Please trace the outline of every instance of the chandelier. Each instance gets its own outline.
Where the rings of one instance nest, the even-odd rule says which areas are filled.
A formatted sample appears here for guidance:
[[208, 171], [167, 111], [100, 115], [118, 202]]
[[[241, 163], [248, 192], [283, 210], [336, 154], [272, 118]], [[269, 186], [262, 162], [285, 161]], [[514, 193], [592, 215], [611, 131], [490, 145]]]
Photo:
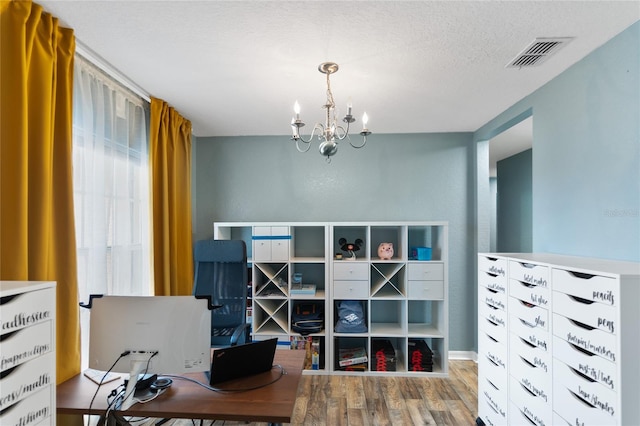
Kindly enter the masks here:
[[318, 70], [322, 73], [326, 75], [327, 93], [326, 105], [322, 106], [326, 111], [324, 124], [320, 123], [316, 123], [308, 139], [305, 140], [300, 134], [300, 128], [306, 125], [300, 118], [300, 106], [296, 100], [294, 107], [295, 117], [292, 118], [291, 125], [293, 134], [292, 137], [296, 144], [296, 148], [301, 152], [307, 152], [310, 148], [313, 138], [317, 133], [317, 137], [320, 142], [319, 147], [320, 154], [326, 157], [328, 163], [331, 161], [331, 157], [337, 153], [338, 147], [338, 142], [347, 139], [352, 147], [357, 148], [361, 148], [365, 146], [366, 142], [366, 137], [372, 133], [366, 128], [368, 121], [368, 117], [365, 112], [362, 118], [363, 124], [363, 128], [360, 133], [363, 139], [361, 144], [355, 146], [351, 141], [349, 134], [350, 124], [357, 120], [351, 115], [352, 109], [351, 101], [347, 105], [347, 114], [343, 117], [342, 121], [346, 123], [346, 127], [337, 123], [335, 105], [330, 83], [330, 75], [338, 71], [338, 64], [331, 62], [325, 62], [318, 65]]

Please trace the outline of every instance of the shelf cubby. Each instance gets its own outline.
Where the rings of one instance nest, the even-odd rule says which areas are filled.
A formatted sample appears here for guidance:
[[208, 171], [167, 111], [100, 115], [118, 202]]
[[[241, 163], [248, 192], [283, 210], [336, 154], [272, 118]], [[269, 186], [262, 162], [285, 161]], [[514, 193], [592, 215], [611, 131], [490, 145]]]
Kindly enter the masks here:
[[371, 263], [371, 289], [370, 293], [372, 298], [402, 298], [406, 297], [405, 263]]
[[363, 244], [355, 254], [357, 260], [369, 260], [369, 255], [368, 226], [351, 226], [347, 225], [343, 226], [341, 225], [333, 227], [333, 235], [332, 256], [340, 252], [345, 258], [349, 257], [348, 253], [342, 250], [339, 242], [342, 237], [349, 243], [354, 243], [358, 239], [362, 240]]
[[394, 255], [390, 261], [406, 260], [407, 256], [406, 253], [404, 234], [405, 227], [397, 225], [383, 225], [379, 226], [371, 226], [370, 233], [370, 258], [375, 261], [380, 261], [378, 254], [378, 248], [381, 243], [393, 243]]
[[393, 336], [406, 335], [407, 331], [406, 320], [406, 312], [407, 300], [388, 300], [372, 299], [370, 302], [370, 319], [369, 334], [373, 336], [379, 336], [386, 335]]
[[[333, 341], [334, 347], [334, 371], [364, 372], [369, 371], [369, 361], [370, 357], [369, 352], [368, 337], [335, 337]], [[359, 368], [355, 371], [348, 366], [340, 366], [340, 362], [341, 356], [340, 357], [341, 350], [351, 350], [363, 347], [367, 355], [367, 361], [358, 364], [364, 368]]]
[[317, 262], [324, 263], [326, 254], [326, 226], [301, 226], [291, 226], [292, 246], [292, 261]]
[[[370, 370], [378, 372], [402, 372], [406, 371], [405, 356], [407, 345], [407, 341], [406, 337], [388, 336], [371, 338], [370, 355]], [[390, 355], [384, 351], [384, 355], [377, 352], [388, 344], [390, 344], [393, 351], [393, 359], [390, 359]]]
[[413, 260], [411, 252], [412, 247], [426, 247], [431, 249], [431, 260], [444, 260], [444, 252], [447, 238], [445, 225], [410, 225], [407, 232], [408, 238], [407, 248], [408, 252], [409, 260]]
[[443, 302], [439, 301], [421, 300], [408, 300], [408, 319], [407, 321], [409, 337], [418, 336], [425, 336], [444, 337], [446, 333], [444, 329], [445, 327], [444, 309]]
[[288, 321], [288, 304], [286, 299], [276, 299], [272, 298], [266, 299], [259, 299], [254, 299], [253, 322], [253, 333], [271, 334], [288, 333], [289, 326]]
[[287, 263], [255, 263], [255, 272], [253, 275], [254, 297], [287, 297], [288, 293], [288, 284], [289, 280]]

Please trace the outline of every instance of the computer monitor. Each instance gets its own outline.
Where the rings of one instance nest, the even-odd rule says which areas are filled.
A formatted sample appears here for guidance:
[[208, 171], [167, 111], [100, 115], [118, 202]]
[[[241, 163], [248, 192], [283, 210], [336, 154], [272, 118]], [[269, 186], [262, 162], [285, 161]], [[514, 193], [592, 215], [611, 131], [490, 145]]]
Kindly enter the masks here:
[[133, 404], [135, 387], [140, 373], [177, 374], [208, 371], [210, 367], [210, 353], [211, 313], [206, 299], [197, 299], [193, 296], [104, 296], [93, 299], [90, 318], [89, 367], [97, 370], [129, 373], [129, 380], [124, 394], [126, 399], [119, 405], [119, 409], [126, 410]]

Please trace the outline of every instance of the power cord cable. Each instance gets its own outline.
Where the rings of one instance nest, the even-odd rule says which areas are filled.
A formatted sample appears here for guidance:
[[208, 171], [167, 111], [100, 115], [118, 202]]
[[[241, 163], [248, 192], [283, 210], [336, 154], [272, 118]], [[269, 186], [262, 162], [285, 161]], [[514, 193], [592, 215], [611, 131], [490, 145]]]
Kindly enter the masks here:
[[[98, 384], [98, 386], [93, 396], [89, 405], [89, 411], [90, 411], [93, 403], [97, 395], [97, 394], [105, 379], [119, 361], [124, 357], [130, 354], [130, 351], [123, 351], [118, 358], [105, 373]], [[90, 418], [91, 420], [90, 416], [89, 419], [87, 423], [87, 426], [91, 425], [90, 424]]]
[[281, 374], [274, 379], [269, 382], [256, 386], [238, 389], [228, 390], [210, 386], [195, 379], [188, 377], [177, 375], [163, 375], [163, 376], [182, 380], [189, 381], [207, 389], [211, 391], [223, 393], [230, 393], [243, 392], [257, 389], [265, 387], [270, 385], [280, 380], [283, 376], [287, 374], [283, 366], [278, 364], [272, 366], [272, 370], [275, 367], [279, 368]]

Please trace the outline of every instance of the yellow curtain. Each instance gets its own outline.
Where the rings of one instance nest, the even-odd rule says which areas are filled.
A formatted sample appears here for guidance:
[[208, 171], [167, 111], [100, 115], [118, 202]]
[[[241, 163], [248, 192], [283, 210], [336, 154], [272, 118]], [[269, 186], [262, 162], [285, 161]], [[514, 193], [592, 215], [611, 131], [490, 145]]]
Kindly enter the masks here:
[[155, 295], [192, 295], [193, 273], [191, 198], [191, 122], [183, 117], [165, 102], [159, 99], [151, 98], [150, 138], [150, 161], [152, 188], [152, 198], [154, 285]]
[[59, 27], [57, 19], [42, 11], [42, 7], [29, 1], [1, 1], [0, 6], [0, 27], [1, 35], [0, 70], [0, 280], [41, 280], [57, 282], [56, 342], [57, 358], [57, 383], [61, 382], [80, 372], [80, 340], [72, 177], [72, 87], [75, 38], [72, 30]]

